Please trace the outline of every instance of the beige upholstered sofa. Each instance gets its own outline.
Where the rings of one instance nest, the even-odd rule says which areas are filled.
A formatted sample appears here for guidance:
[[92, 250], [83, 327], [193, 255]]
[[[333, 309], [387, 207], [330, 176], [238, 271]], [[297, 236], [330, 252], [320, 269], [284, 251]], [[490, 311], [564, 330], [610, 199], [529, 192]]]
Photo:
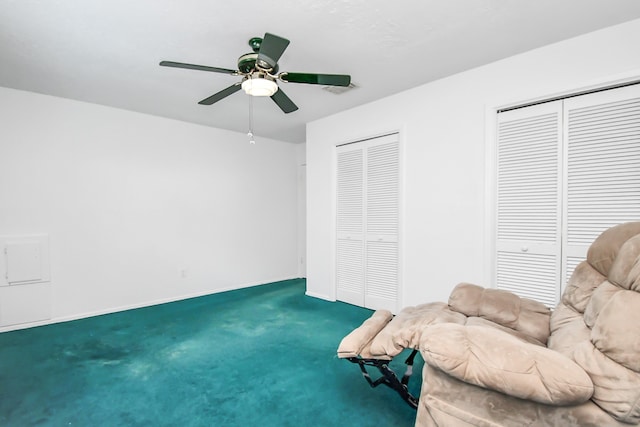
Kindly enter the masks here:
[[462, 283], [453, 290], [448, 303], [431, 303], [405, 309], [395, 317], [381, 310], [344, 339], [338, 350], [339, 357], [390, 359], [406, 348], [418, 348], [424, 359], [423, 380], [417, 408], [416, 427], [485, 426], [489, 427], [552, 426], [590, 426], [595, 427], [640, 425], [640, 221], [613, 227], [601, 234], [590, 247], [586, 260], [577, 266], [565, 290], [560, 304], [552, 311], [541, 304], [503, 291]]
[[[493, 327], [442, 323], [429, 326], [422, 332], [419, 347], [425, 362], [416, 426], [624, 426], [640, 424], [640, 222], [620, 225], [606, 231], [591, 245], [586, 260], [577, 266], [558, 305], [550, 316], [550, 337], [533, 336], [547, 346]], [[450, 301], [450, 308], [468, 309], [475, 304], [458, 294], [459, 300]], [[518, 319], [521, 324], [536, 324]], [[535, 330], [539, 328], [527, 326], [523, 329]]]

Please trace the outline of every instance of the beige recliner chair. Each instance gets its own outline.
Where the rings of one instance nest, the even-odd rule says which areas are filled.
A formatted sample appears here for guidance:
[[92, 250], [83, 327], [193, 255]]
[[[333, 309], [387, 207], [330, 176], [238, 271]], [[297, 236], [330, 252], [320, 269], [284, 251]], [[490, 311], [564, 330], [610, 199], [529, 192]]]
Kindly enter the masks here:
[[577, 266], [557, 307], [551, 312], [541, 304], [503, 291], [466, 284], [457, 285], [447, 303], [432, 303], [406, 309], [393, 318], [388, 312], [378, 311], [360, 327], [344, 338], [337, 355], [355, 361], [388, 360], [407, 347], [419, 350], [425, 361], [420, 397], [415, 400], [418, 427], [497, 426], [619, 426], [640, 425], [640, 221], [613, 227], [601, 234], [591, 246], [586, 260]]

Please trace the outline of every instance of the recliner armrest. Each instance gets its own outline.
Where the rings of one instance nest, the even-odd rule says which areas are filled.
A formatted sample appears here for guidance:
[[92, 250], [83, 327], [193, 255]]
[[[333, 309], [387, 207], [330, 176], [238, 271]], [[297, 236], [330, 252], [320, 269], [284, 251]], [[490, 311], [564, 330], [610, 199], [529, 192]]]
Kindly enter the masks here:
[[465, 382], [496, 391], [519, 398], [552, 405], [564, 405], [579, 404], [589, 400], [593, 393], [593, 384], [587, 373], [577, 364], [565, 356], [547, 348], [524, 342], [508, 334], [493, 328], [453, 324], [439, 324], [430, 326], [424, 331], [420, 345], [421, 354], [427, 364]]

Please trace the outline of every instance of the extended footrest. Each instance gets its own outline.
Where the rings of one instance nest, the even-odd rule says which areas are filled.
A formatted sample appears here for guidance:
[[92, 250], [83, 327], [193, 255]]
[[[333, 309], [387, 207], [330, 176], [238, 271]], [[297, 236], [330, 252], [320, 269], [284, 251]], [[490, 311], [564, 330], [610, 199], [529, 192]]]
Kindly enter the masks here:
[[[403, 400], [413, 408], [417, 410], [418, 404], [418, 399], [411, 394], [408, 389], [408, 383], [413, 371], [413, 363], [418, 350], [413, 350], [409, 357], [405, 361], [407, 368], [401, 380], [397, 376], [389, 367], [390, 360], [385, 360], [359, 357], [359, 356], [346, 358], [351, 362], [358, 364], [365, 379], [372, 388], [374, 388], [381, 384], [388, 386], [397, 392]], [[378, 369], [382, 376], [373, 381], [366, 368], [367, 365]]]

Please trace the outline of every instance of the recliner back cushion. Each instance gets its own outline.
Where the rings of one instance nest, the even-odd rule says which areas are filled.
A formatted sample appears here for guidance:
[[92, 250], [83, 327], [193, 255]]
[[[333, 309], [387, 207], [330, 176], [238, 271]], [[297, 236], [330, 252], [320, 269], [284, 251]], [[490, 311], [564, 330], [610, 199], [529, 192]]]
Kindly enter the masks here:
[[593, 268], [587, 261], [583, 261], [576, 267], [569, 280], [562, 296], [562, 302], [571, 307], [576, 311], [580, 313], [584, 312], [594, 291], [600, 284], [606, 280], [606, 277]]
[[638, 258], [631, 269], [627, 278], [622, 284], [625, 289], [628, 289], [633, 291], [640, 292], [640, 258]]
[[640, 234], [626, 241], [620, 249], [619, 253], [612, 266], [609, 275], [609, 281], [614, 284], [624, 289], [629, 289], [639, 291], [638, 287], [640, 284]]
[[604, 276], [608, 276], [611, 267], [618, 254], [620, 247], [628, 240], [632, 237], [640, 234], [640, 222], [628, 222], [610, 228], [603, 232], [591, 245], [587, 254], [587, 262]]
[[605, 281], [595, 290], [584, 312], [584, 323], [591, 328], [593, 327], [600, 312], [614, 294], [621, 290], [620, 288], [607, 281]]
[[591, 340], [596, 348], [612, 360], [636, 372], [640, 372], [640, 294], [634, 291], [620, 290], [611, 298], [601, 311], [591, 332]]
[[[640, 273], [640, 238], [639, 223], [626, 223], [604, 232], [594, 243], [589, 251], [591, 257], [590, 264], [596, 263], [602, 267], [608, 264], [608, 279], [595, 289], [588, 303], [584, 313], [585, 324], [591, 327], [590, 340], [577, 345], [573, 353], [573, 358], [589, 375], [594, 385], [593, 401], [617, 420], [626, 423], [640, 423], [640, 295], [637, 291]], [[609, 258], [614, 252], [616, 257]], [[637, 235], [630, 235], [635, 231]]]
[[571, 358], [575, 346], [580, 342], [589, 340], [591, 332], [585, 321], [583, 314], [587, 308], [594, 292], [607, 278], [590, 265], [586, 260], [577, 265], [568, 282], [560, 302], [552, 313], [550, 320], [550, 336], [547, 343], [548, 347]]
[[637, 282], [638, 276], [637, 271], [640, 253], [640, 234], [631, 238], [625, 242], [620, 249], [616, 258], [613, 263], [609, 272], [609, 281], [614, 284], [622, 288], [627, 289], [631, 288], [632, 283]]
[[[638, 282], [640, 282], [640, 233], [627, 239], [623, 244], [609, 246], [619, 246], [616, 257], [613, 261], [609, 270], [608, 281], [600, 285], [594, 292], [588, 304], [584, 314], [585, 322], [589, 327], [593, 327], [601, 310], [618, 291], [622, 289], [630, 289], [637, 290]], [[605, 235], [608, 231], [602, 234]]]
[[553, 312], [550, 320], [551, 334], [547, 343], [548, 348], [559, 352], [568, 357], [572, 357], [573, 351], [577, 344], [583, 341], [589, 341], [591, 332], [584, 322], [583, 315], [564, 303], [560, 303]]

